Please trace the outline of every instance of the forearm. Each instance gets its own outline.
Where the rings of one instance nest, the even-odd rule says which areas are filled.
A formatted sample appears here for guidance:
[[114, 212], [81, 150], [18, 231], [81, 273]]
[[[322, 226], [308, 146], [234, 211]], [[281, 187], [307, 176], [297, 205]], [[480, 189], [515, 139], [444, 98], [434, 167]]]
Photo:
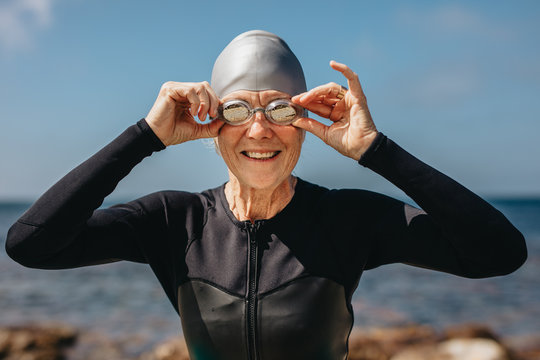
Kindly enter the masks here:
[[439, 227], [443, 237], [449, 240], [463, 267], [463, 276], [476, 277], [498, 275], [514, 271], [525, 261], [527, 254], [525, 242], [520, 232], [497, 210], [485, 201], [452, 179], [422, 162], [401, 148], [381, 134], [360, 160], [359, 163], [371, 169], [384, 177], [401, 189], [417, 203]]
[[120, 180], [126, 176], [136, 164], [154, 151], [161, 150], [163, 146], [143, 120], [138, 123], [130, 127], [108, 145], [70, 172], [53, 186], [33, 204], [10, 229], [6, 243], [6, 249], [9, 255], [19, 262], [24, 262], [29, 266], [49, 258], [62, 249], [66, 248], [82, 230], [95, 209], [101, 205], [105, 197], [112, 192]]

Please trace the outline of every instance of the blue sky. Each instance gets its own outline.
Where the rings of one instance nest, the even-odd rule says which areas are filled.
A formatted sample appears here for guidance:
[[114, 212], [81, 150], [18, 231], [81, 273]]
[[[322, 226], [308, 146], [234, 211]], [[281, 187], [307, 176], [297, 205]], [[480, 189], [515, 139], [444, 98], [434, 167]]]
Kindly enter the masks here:
[[[223, 2], [64, 0], [1, 0], [0, 5], [0, 200], [33, 200], [63, 175], [146, 114], [152, 105], [161, 84], [166, 81], [209, 81], [214, 59], [232, 38], [245, 30], [262, 29], [276, 33], [286, 40], [303, 65], [309, 88], [331, 81], [343, 82], [341, 77], [327, 66], [330, 59], [346, 63], [359, 74], [375, 121], [379, 129], [415, 155], [484, 196], [540, 196], [540, 147], [537, 138], [540, 134], [540, 25], [540, 2], [534, 1], [342, 1], [338, 2], [250, 1]], [[197, 141], [170, 148], [145, 160], [119, 185], [111, 198], [125, 199], [164, 189], [198, 191], [226, 182], [226, 168], [214, 150], [203, 142]], [[331, 187], [356, 187], [369, 189], [400, 197], [401, 192], [381, 178], [338, 154], [313, 136], [308, 136], [295, 173], [304, 179]]]

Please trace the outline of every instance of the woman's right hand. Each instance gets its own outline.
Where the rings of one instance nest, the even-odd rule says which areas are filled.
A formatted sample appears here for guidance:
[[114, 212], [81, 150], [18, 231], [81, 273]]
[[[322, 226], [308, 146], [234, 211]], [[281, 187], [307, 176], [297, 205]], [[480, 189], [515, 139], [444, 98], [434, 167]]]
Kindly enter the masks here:
[[178, 144], [195, 139], [217, 137], [220, 128], [225, 124], [222, 120], [216, 119], [206, 124], [199, 123], [194, 119], [197, 115], [201, 121], [205, 120], [207, 116], [216, 117], [219, 111], [217, 111], [220, 101], [208, 82], [193, 83], [169, 82], [164, 83], [154, 104], [147, 116], [146, 120], [150, 127], [162, 142], [166, 146]]

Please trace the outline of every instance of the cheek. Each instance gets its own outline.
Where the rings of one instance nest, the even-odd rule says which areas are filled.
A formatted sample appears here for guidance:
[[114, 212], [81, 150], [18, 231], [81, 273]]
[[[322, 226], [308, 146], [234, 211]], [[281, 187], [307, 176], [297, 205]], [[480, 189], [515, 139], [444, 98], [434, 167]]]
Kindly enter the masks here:
[[299, 152], [300, 152], [303, 143], [305, 138], [305, 131], [301, 129], [293, 128], [294, 132], [290, 134], [289, 135], [289, 141], [288, 141], [291, 145], [291, 147], [295, 149]]
[[300, 155], [302, 146], [305, 136], [305, 132], [299, 129], [295, 128], [294, 133], [288, 134], [287, 139], [289, 157], [289, 161], [293, 163], [292, 166], [296, 164]]
[[228, 143], [223, 142], [219, 142], [219, 145], [218, 150], [221, 156], [227, 165], [230, 166], [231, 160], [233, 156], [233, 152], [231, 148]]
[[225, 164], [229, 170], [238, 175], [240, 171], [241, 162], [236, 151], [239, 142], [242, 137], [242, 133], [240, 129], [232, 128], [228, 127], [228, 129], [222, 129], [225, 130], [221, 132], [216, 139], [217, 149]]
[[224, 158], [229, 158], [234, 151], [234, 132], [231, 133], [230, 129], [224, 127], [218, 136], [219, 137], [213, 138], [216, 145], [218, 153]]

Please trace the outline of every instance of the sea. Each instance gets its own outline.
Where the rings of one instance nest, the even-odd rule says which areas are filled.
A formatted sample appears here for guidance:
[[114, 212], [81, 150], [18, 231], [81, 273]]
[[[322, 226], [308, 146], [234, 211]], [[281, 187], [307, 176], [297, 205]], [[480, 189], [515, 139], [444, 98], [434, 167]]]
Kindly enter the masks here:
[[[530, 256], [524, 266], [508, 276], [477, 280], [468, 279], [400, 264], [387, 265], [364, 273], [353, 299], [355, 318], [354, 327], [366, 329], [414, 324], [428, 325], [440, 330], [449, 326], [470, 323], [487, 325], [501, 336], [520, 336], [540, 333], [540, 198], [487, 199], [508, 217], [513, 224], [525, 235]], [[180, 320], [150, 269], [147, 265], [124, 262], [66, 270], [37, 270], [25, 268], [12, 261], [5, 252], [4, 246], [8, 228], [30, 205], [29, 203], [0, 203], [0, 326], [31, 324], [65, 324], [86, 331], [98, 332], [112, 339], [137, 338], [139, 342], [150, 347], [182, 333]]]

